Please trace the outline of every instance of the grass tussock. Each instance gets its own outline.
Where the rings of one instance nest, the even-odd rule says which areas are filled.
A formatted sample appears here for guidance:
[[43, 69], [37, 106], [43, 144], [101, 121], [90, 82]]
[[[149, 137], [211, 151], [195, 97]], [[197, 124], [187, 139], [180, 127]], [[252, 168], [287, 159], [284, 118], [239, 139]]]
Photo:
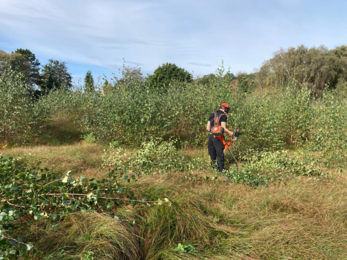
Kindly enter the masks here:
[[[147, 259], [244, 259], [248, 255], [252, 255], [251, 246], [240, 231], [232, 227], [218, 224], [218, 220], [211, 209], [211, 205], [218, 202], [213, 199], [209, 201], [204, 198], [196, 191], [201, 188], [208, 188], [212, 183], [204, 183], [203, 186], [197, 184], [193, 190], [186, 182], [182, 183], [183, 175], [178, 173], [170, 175], [165, 178], [157, 179], [149, 178], [134, 185], [138, 191], [148, 195], [151, 200], [170, 198], [170, 203], [164, 203], [160, 205], [148, 207], [145, 206], [137, 208], [136, 213], [140, 218], [139, 226], [143, 243], [142, 247], [145, 253]], [[192, 246], [194, 249], [188, 252], [177, 252], [177, 248], [179, 244], [185, 245], [187, 247]], [[228, 256], [228, 258], [223, 258], [223, 256]]]
[[[44, 253], [41, 257], [45, 259], [111, 259], [117, 259], [121, 260], [130, 259], [142, 259], [141, 252], [139, 245], [139, 238], [130, 230], [130, 226], [117, 220], [105, 215], [91, 212], [86, 213], [75, 213], [69, 215], [56, 225], [44, 225], [36, 223], [27, 231], [30, 235], [30, 237], [36, 246], [41, 249]], [[34, 258], [39, 256], [31, 256]]]
[[175, 198], [173, 203], [169, 205], [165, 205], [158, 207], [154, 207], [148, 210], [145, 214], [143, 229], [144, 246], [146, 254], [149, 259], [153, 259], [158, 258], [162, 255], [161, 251], [169, 247], [176, 247], [180, 242], [189, 241], [193, 243], [199, 244], [199, 246], [204, 247], [210, 242], [210, 232], [211, 226], [210, 222], [201, 210], [199, 205], [201, 202], [191, 196], [189, 197], [185, 194], [176, 198]]

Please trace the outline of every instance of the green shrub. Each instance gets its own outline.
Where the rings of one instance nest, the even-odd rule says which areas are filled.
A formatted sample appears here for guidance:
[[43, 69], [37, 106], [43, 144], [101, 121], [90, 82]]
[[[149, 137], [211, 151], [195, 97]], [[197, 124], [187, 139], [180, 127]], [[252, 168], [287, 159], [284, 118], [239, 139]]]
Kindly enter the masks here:
[[233, 121], [241, 128], [241, 132], [247, 133], [240, 140], [243, 146], [238, 146], [239, 151], [244, 157], [248, 156], [250, 158], [256, 153], [263, 151], [272, 151], [286, 149], [296, 147], [301, 147], [310, 137], [313, 126], [312, 124], [315, 115], [313, 103], [309, 90], [299, 89], [293, 85], [278, 93], [261, 95], [255, 92], [248, 95], [242, 100], [236, 100], [234, 106]]
[[225, 171], [224, 173], [226, 176], [228, 181], [247, 184], [255, 188], [261, 185], [267, 185], [271, 183], [276, 183], [297, 177], [298, 176], [314, 176], [318, 178], [326, 176], [321, 167], [319, 167], [317, 162], [311, 160], [308, 165], [306, 161], [291, 158], [288, 154], [288, 151], [277, 151], [273, 152], [264, 152], [255, 154], [249, 161], [241, 164], [241, 169]]
[[332, 167], [333, 166], [337, 166], [346, 167], [347, 165], [347, 122], [347, 104], [346, 100], [335, 92], [326, 92], [321, 100], [317, 104], [314, 109], [314, 119], [312, 120], [311, 139], [307, 144], [307, 148], [313, 151], [320, 151], [322, 154], [322, 160], [326, 166]]
[[0, 73], [0, 145], [3, 141], [6, 144], [10, 143], [21, 144], [31, 139], [35, 135], [39, 134], [40, 126], [44, 125], [47, 119], [47, 115], [44, 110], [39, 109], [35, 104], [32, 99], [33, 98], [27, 90], [29, 88], [27, 83], [25, 83], [25, 77], [20, 73], [9, 68], [5, 68], [3, 72]]
[[147, 142], [143, 142], [140, 149], [135, 153], [125, 152], [123, 148], [119, 147], [115, 147], [111, 142], [109, 148], [104, 150], [103, 162], [103, 166], [115, 169], [121, 169], [122, 167], [134, 173], [142, 173], [140, 172], [152, 173], [170, 171], [180, 171], [189, 170], [193, 168], [199, 168], [199, 160], [189, 160], [185, 157], [182, 154], [175, 146], [175, 141], [165, 141], [158, 139], [153, 139]]
[[90, 133], [83, 136], [84, 140], [88, 143], [94, 143], [96, 142], [96, 138], [93, 132]]
[[161, 89], [165, 90], [168, 86], [176, 81], [177, 82], [192, 82], [193, 77], [190, 73], [172, 63], [165, 63], [157, 68], [154, 72], [154, 74], [149, 76], [147, 80], [151, 87], [151, 88], [158, 89], [162, 88]]

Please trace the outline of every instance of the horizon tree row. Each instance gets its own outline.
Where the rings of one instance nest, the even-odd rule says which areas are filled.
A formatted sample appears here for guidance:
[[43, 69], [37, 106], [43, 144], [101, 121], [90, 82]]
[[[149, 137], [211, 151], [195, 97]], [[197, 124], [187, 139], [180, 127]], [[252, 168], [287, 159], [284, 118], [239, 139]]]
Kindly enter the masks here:
[[[265, 61], [258, 70], [252, 73], [240, 72], [236, 75], [223, 69], [218, 68], [216, 73], [211, 73], [194, 79], [192, 74], [172, 63], [165, 63], [161, 65], [150, 75], [144, 76], [140, 68], [127, 66], [123, 66], [121, 77], [112, 81], [104, 78], [104, 83], [100, 86], [95, 85], [91, 70], [88, 70], [85, 76], [83, 88], [85, 92], [93, 92], [99, 89], [105, 94], [116, 88], [131, 84], [145, 84], [156, 90], [165, 89], [169, 84], [182, 82], [219, 86], [223, 84], [228, 84], [230, 88], [243, 92], [250, 92], [257, 88], [266, 88], [270, 87], [281, 88], [293, 83], [306, 87], [316, 96], [320, 96], [325, 89], [339, 89], [343, 92], [347, 92], [347, 46], [343, 45], [330, 50], [324, 46], [309, 48], [301, 45], [296, 48], [281, 49], [274, 53], [273, 57]], [[62, 88], [71, 90], [73, 86], [71, 76], [64, 61], [49, 59], [47, 64], [42, 65], [31, 50], [20, 48], [9, 54], [0, 50], [0, 75], [7, 65], [23, 74], [28, 91], [37, 95], [46, 94], [53, 89], [58, 89]]]

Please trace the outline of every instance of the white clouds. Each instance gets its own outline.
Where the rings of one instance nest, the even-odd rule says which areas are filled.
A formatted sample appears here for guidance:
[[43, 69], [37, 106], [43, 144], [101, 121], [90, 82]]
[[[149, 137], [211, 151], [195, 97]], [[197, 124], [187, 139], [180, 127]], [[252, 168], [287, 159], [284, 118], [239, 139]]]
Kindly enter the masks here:
[[[141, 66], [144, 73], [152, 73], [156, 67], [166, 62], [173, 62], [189, 71], [195, 71], [195, 75], [202, 75], [214, 72], [223, 59], [233, 72], [244, 71], [252, 71], [281, 47], [285, 48], [302, 44], [308, 45], [333, 44], [333, 39], [324, 38], [324, 32], [329, 33], [330, 28], [324, 28], [322, 33], [312, 21], [317, 21], [301, 0], [264, 1], [194, 0], [146, 0], [101, 0], [97, 1], [87, 0], [61, 1], [39, 0], [1, 0], [0, 5], [0, 48], [10, 52], [18, 48], [29, 48], [40, 58], [45, 59], [52, 58], [66, 61], [75, 64], [88, 64], [113, 69], [122, 67], [124, 58], [127, 64]], [[316, 17], [325, 13], [323, 6], [320, 10], [316, 3], [315, 12]], [[338, 41], [343, 41], [345, 36], [339, 36]]]

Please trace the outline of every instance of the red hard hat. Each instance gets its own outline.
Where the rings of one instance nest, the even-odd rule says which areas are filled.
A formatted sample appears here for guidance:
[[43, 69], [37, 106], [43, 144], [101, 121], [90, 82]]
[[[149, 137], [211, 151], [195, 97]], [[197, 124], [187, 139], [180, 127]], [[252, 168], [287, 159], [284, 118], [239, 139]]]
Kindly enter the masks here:
[[230, 110], [230, 108], [228, 104], [226, 103], [222, 103], [220, 106], [221, 109], [223, 106], [225, 113], [227, 113], [228, 114]]

